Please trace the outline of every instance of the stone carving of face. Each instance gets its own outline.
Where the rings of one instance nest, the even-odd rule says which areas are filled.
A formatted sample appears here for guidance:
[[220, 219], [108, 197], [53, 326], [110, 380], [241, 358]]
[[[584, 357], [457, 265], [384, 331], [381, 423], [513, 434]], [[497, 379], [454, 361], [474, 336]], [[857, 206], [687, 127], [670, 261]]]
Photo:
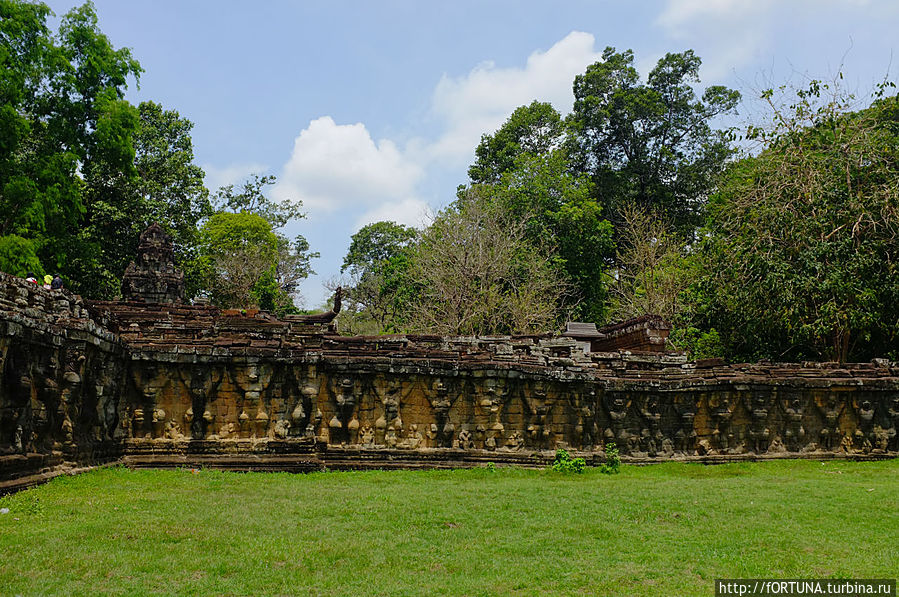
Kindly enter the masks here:
[[607, 393], [605, 396], [605, 401], [608, 407], [611, 412], [622, 412], [626, 411], [628, 404], [627, 398], [622, 394], [617, 394], [611, 395]]

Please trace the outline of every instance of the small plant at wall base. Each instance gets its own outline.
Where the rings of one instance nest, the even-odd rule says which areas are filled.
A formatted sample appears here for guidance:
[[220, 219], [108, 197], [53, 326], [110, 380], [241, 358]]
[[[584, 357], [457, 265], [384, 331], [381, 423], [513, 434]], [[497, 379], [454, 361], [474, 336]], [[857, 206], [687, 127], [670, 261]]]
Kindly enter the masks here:
[[558, 472], [566, 472], [583, 473], [586, 467], [586, 462], [584, 458], [572, 458], [568, 451], [559, 449], [556, 452], [555, 458], [552, 466], [552, 470]]
[[615, 443], [611, 442], [605, 445], [606, 462], [601, 465], [600, 468], [601, 472], [608, 474], [615, 474], [619, 473], [620, 465], [621, 461], [619, 451]]

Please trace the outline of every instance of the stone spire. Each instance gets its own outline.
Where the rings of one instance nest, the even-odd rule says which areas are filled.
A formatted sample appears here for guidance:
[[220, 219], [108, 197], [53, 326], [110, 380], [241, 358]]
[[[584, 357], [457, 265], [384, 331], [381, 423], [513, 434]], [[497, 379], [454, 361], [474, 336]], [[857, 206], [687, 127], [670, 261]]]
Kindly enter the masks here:
[[137, 259], [129, 264], [123, 277], [122, 288], [122, 298], [126, 301], [139, 301], [149, 303], [180, 303], [183, 299], [184, 276], [182, 271], [175, 268], [173, 246], [171, 237], [165, 233], [158, 223], [154, 223], [141, 234], [137, 252]]

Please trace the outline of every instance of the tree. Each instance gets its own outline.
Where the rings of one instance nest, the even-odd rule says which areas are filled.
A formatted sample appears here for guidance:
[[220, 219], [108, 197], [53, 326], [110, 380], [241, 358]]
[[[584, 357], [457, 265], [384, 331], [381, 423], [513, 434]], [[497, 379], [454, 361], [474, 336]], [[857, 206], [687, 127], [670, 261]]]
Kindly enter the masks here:
[[607, 295], [604, 274], [614, 255], [611, 224], [603, 217], [602, 208], [591, 194], [592, 186], [589, 178], [571, 171], [564, 150], [558, 149], [543, 154], [523, 153], [516, 157], [512, 168], [504, 172], [497, 183], [480, 187], [479, 193], [489, 196], [508, 212], [511, 220], [522, 222], [525, 239], [551, 257], [554, 265], [570, 284], [577, 301], [574, 313], [576, 317], [590, 321], [604, 321]]
[[713, 177], [731, 154], [728, 131], [715, 131], [710, 124], [715, 117], [734, 109], [740, 94], [720, 86], [707, 88], [701, 100], [696, 98], [690, 83], [697, 82], [700, 59], [690, 51], [664, 56], [642, 84], [633, 63], [633, 53], [606, 48], [602, 59], [574, 80], [575, 109], [563, 120], [550, 104], [535, 102], [517, 109], [496, 133], [482, 136], [469, 176], [473, 184], [493, 184], [496, 198], [517, 217], [529, 212], [526, 229], [528, 241], [546, 247], [578, 292], [580, 301], [573, 314], [580, 319], [600, 322], [608, 318], [607, 270], [617, 265], [613, 237], [625, 230], [624, 212], [632, 205], [657, 214], [683, 238], [690, 238], [699, 222], [705, 198], [713, 188]]
[[23, 249], [35, 255], [41, 248], [48, 229], [55, 223], [75, 229], [84, 209], [76, 172], [79, 155], [58, 138], [54, 130], [59, 127], [59, 116], [54, 110], [50, 85], [57, 86], [64, 60], [60, 49], [54, 44], [46, 24], [50, 10], [46, 5], [2, 0], [0, 6], [0, 141], [0, 238], [13, 234], [20, 240], [14, 241]]
[[341, 272], [349, 271], [354, 274], [361, 275], [378, 270], [387, 261], [395, 257], [416, 240], [417, 232], [414, 228], [390, 221], [381, 221], [364, 226], [351, 237], [351, 243], [342, 265]]
[[711, 122], [715, 117], [733, 110], [740, 98], [739, 92], [720, 86], [710, 86], [698, 100], [690, 83], [699, 82], [700, 59], [691, 51], [666, 54], [649, 74], [646, 83], [641, 83], [631, 50], [620, 53], [610, 47], [603, 52], [602, 60], [589, 66], [584, 74], [576, 76], [573, 87], [575, 99], [573, 110], [566, 120], [569, 132], [567, 142], [574, 170], [591, 174], [596, 195], [606, 214], [617, 226], [621, 209], [631, 203], [663, 214], [680, 234], [689, 236], [700, 222], [703, 204], [713, 187], [714, 177], [731, 155], [728, 132], [712, 129]]
[[23, 277], [29, 272], [43, 276], [45, 272], [34, 250], [33, 244], [27, 240], [16, 235], [7, 235], [0, 237], [0, 271]]
[[702, 274], [692, 290], [696, 319], [706, 329], [717, 328], [732, 358], [803, 358], [823, 356], [841, 361], [899, 354], [899, 188], [899, 98], [884, 96], [887, 86], [881, 86], [869, 108], [852, 112], [854, 98], [827, 84], [813, 80], [808, 89], [795, 91], [783, 87], [789, 105], [783, 106], [774, 90], [763, 93], [772, 111], [769, 125], [749, 127], [748, 136], [760, 142], [762, 151], [731, 165], [709, 207], [709, 220], [698, 257]]
[[248, 308], [259, 305], [261, 292], [270, 280], [278, 259], [279, 239], [272, 229], [270, 223], [258, 214], [218, 212], [206, 220], [200, 230], [202, 254], [208, 274], [207, 286], [214, 304], [226, 307]]
[[410, 306], [406, 321], [409, 329], [447, 335], [474, 335], [539, 332], [555, 329], [569, 287], [540, 249], [526, 242], [523, 222], [512, 219], [508, 213], [480, 194], [476, 186], [462, 195], [456, 203], [442, 212], [424, 233], [412, 256], [410, 276], [415, 288], [415, 299]]
[[59, 52], [62, 58], [57, 75], [49, 81], [49, 93], [45, 103], [50, 108], [48, 131], [54, 141], [75, 154], [82, 174], [81, 196], [84, 209], [75, 228], [58, 224], [48, 229], [41, 253], [42, 259], [65, 271], [71, 280], [70, 287], [87, 295], [109, 297], [118, 289], [119, 275], [107, 268], [104, 262], [103, 247], [91, 233], [91, 224], [105, 206], [93, 203], [98, 196], [91, 192], [98, 177], [134, 174], [134, 139], [139, 123], [138, 111], [123, 98], [129, 78], [138, 82], [142, 69], [127, 48], [115, 49], [99, 28], [96, 13], [92, 4], [88, 2], [71, 10], [62, 19], [59, 32]]
[[236, 213], [254, 213], [259, 215], [269, 222], [273, 228], [281, 228], [289, 221], [293, 219], [301, 219], [305, 217], [301, 202], [283, 201], [279, 202], [269, 199], [265, 194], [265, 187], [275, 184], [277, 178], [272, 175], [263, 175], [253, 174], [236, 189], [232, 184], [220, 188], [215, 197], [215, 204], [217, 209], [230, 211]]
[[530, 105], [518, 107], [496, 133], [482, 135], [481, 140], [475, 151], [476, 161], [469, 169], [468, 174], [472, 183], [498, 183], [503, 174], [515, 168], [517, 159], [524, 154], [539, 156], [547, 154], [558, 148], [563, 139], [564, 129], [561, 116], [549, 103], [542, 103], [535, 100]]
[[219, 209], [204, 222], [200, 230], [201, 241], [197, 269], [204, 274], [205, 290], [209, 292], [214, 303], [226, 307], [242, 307], [255, 306], [280, 313], [296, 311], [293, 297], [297, 292], [298, 283], [312, 273], [311, 260], [319, 255], [311, 252], [308, 242], [301, 234], [291, 240], [276, 230], [291, 219], [304, 217], [300, 203], [276, 202], [265, 196], [264, 187], [275, 183], [275, 177], [254, 175], [236, 191], [233, 185], [222, 187], [214, 200]]
[[[186, 271], [186, 293], [188, 297], [194, 296], [200, 284], [195, 268], [198, 246], [198, 221], [212, 213], [209, 195], [203, 181], [204, 171], [194, 163], [193, 145], [190, 135], [193, 124], [173, 110], [166, 110], [154, 102], [143, 102], [138, 106], [139, 122], [133, 137], [134, 154], [133, 167], [126, 170], [91, 163], [85, 172], [91, 215], [85, 234], [98, 249], [102, 262], [95, 267], [93, 295], [116, 295], [122, 274], [131, 260], [141, 232], [154, 222], [159, 223], [174, 240], [177, 261]], [[107, 287], [98, 287], [97, 280], [109, 280]], [[97, 271], [106, 272], [98, 277]]]
[[612, 316], [617, 319], [627, 319], [648, 314], [660, 315], [668, 321], [673, 321], [681, 314], [680, 297], [689, 284], [688, 271], [684, 264], [685, 247], [662, 218], [644, 209], [630, 205], [621, 212], [622, 223], [615, 270], [615, 280], [612, 286]]
[[0, 133], [0, 212], [0, 237], [13, 234], [25, 240], [47, 269], [62, 269], [70, 280], [69, 286], [81, 292], [108, 285], [102, 250], [87, 231], [95, 215], [87, 172], [131, 173], [134, 156], [133, 138], [138, 122], [137, 112], [123, 97], [128, 79], [138, 80], [142, 68], [127, 49], [115, 49], [99, 29], [92, 3], [70, 11], [62, 19], [58, 37], [54, 38], [45, 24], [51, 10], [44, 5], [8, 0], [0, 0]]
[[344, 310], [340, 320], [347, 324], [344, 329], [356, 333], [379, 333], [399, 330], [402, 326], [405, 307], [408, 303], [410, 286], [406, 277], [409, 267], [409, 250], [419, 235], [414, 228], [388, 221], [366, 225], [354, 234], [340, 273], [348, 272], [351, 279], [346, 289]]

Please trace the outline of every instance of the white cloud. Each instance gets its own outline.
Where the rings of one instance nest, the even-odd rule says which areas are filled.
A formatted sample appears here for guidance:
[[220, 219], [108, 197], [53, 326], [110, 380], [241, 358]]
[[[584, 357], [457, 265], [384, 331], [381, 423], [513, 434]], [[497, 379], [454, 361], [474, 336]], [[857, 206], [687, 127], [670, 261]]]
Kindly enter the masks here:
[[426, 149], [432, 159], [449, 161], [452, 167], [470, 161], [481, 134], [493, 132], [504, 122], [515, 108], [536, 100], [552, 103], [563, 114], [569, 112], [573, 103], [572, 84], [575, 75], [583, 73], [588, 65], [601, 59], [601, 53], [594, 49], [595, 40], [592, 34], [574, 31], [544, 52], [536, 51], [529, 56], [524, 67], [497, 68], [493, 62], [486, 62], [477, 66], [465, 76], [455, 78], [443, 75], [432, 96], [432, 113], [445, 123], [445, 132]]
[[244, 181], [252, 174], [265, 174], [268, 169], [267, 165], [256, 163], [245, 163], [241, 164], [234, 164], [220, 168], [207, 164], [202, 166], [205, 173], [205, 183], [207, 188], [214, 193], [221, 187], [227, 185], [238, 184]]
[[748, 17], [769, 12], [775, 5], [774, 0], [669, 0], [665, 8], [656, 20], [657, 24], [661, 25], [675, 32], [687, 30], [694, 23], [707, 24], [711, 22], [743, 22]]
[[418, 199], [410, 198], [402, 201], [384, 203], [368, 211], [356, 220], [356, 226], [357, 230], [368, 224], [381, 221], [390, 221], [422, 229], [428, 223], [431, 210], [427, 203]]
[[309, 212], [332, 212], [336, 210], [350, 210], [352, 215], [360, 209], [369, 209], [386, 201], [408, 201], [415, 198], [415, 188], [423, 174], [421, 168], [404, 156], [391, 140], [374, 141], [363, 124], [337, 125], [331, 117], [325, 116], [314, 120], [295, 139], [293, 151], [272, 193], [279, 200], [301, 200]]
[[[772, 41], [771, 21], [777, 11], [778, 3], [773, 0], [668, 0], [666, 7], [656, 19], [655, 24], [665, 29], [670, 37], [697, 49], [703, 58], [703, 67], [701, 75], [704, 79], [713, 79], [725, 76], [733, 70], [751, 63], [758, 58], [765, 48], [770, 46]], [[788, 14], [780, 17], [789, 18]]]
[[424, 170], [436, 165], [454, 169], [469, 163], [482, 133], [496, 130], [516, 107], [538, 100], [550, 102], [563, 113], [570, 111], [573, 100], [571, 89], [573, 78], [602, 55], [594, 49], [595, 38], [588, 33], [572, 32], [547, 50], [531, 53], [523, 67], [497, 68], [493, 63], [482, 63], [462, 77], [443, 76], [432, 94], [431, 113], [443, 129], [436, 139], [413, 139], [403, 149], [389, 139], [373, 140], [364, 124], [337, 124], [329, 115], [315, 119], [296, 137], [293, 150], [272, 192], [273, 198], [301, 200], [311, 216], [344, 209], [354, 221], [364, 224], [381, 219], [390, 219], [410, 225], [422, 225], [422, 215], [429, 207], [419, 196], [417, 186], [424, 177]]
[[815, 76], [827, 76], [834, 68], [832, 61], [842, 61], [853, 47], [853, 38], [869, 48], [887, 32], [899, 11], [899, 2], [891, 0], [667, 0], [664, 8], [654, 22], [668, 38], [695, 50], [703, 59], [702, 78], [708, 80], [723, 78], [735, 73], [746, 75], [746, 70], [771, 69], [787, 67], [793, 71], [792, 60], [801, 58], [800, 73], [806, 66], [815, 64], [826, 70], [816, 72]]

